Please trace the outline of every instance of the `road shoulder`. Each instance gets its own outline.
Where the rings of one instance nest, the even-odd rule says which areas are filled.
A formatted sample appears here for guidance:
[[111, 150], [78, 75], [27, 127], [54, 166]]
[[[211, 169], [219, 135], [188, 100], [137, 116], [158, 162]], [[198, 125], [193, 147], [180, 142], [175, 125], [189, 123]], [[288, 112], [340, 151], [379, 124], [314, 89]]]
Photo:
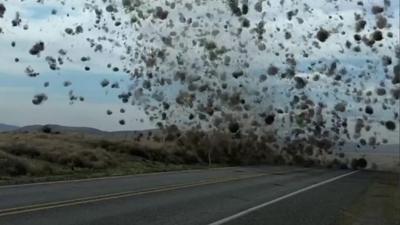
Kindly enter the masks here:
[[383, 225], [400, 225], [400, 195], [399, 174], [393, 173], [374, 173], [371, 179], [374, 179], [366, 190], [350, 207], [345, 210], [343, 210], [339, 219], [337, 225], [354, 225], [358, 224], [367, 225], [374, 225], [378, 224]]

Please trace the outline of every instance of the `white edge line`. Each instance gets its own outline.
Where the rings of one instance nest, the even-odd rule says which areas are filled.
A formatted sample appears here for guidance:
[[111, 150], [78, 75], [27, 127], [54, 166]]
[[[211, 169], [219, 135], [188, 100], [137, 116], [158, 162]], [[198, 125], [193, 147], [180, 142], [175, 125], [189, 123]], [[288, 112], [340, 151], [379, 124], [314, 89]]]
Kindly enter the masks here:
[[264, 203], [259, 205], [240, 212], [231, 216], [222, 219], [217, 221], [210, 224], [208, 225], [221, 225], [228, 222], [248, 214], [259, 209], [278, 202], [296, 195], [314, 188], [327, 184], [332, 182], [359, 172], [358, 169], [357, 171], [353, 171], [327, 180], [321, 182], [301, 189], [275, 199]]

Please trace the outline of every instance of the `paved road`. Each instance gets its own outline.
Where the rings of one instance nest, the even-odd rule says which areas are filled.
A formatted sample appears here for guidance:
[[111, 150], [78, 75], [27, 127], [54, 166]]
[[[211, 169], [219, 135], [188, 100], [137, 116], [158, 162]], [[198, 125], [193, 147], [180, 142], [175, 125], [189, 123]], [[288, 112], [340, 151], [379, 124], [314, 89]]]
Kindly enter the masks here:
[[343, 170], [310, 169], [290, 167], [236, 167], [228, 168], [165, 173], [68, 182], [62, 182], [0, 187], [0, 225], [7, 225], [114, 225], [141, 225], [158, 224], [162, 225], [197, 224], [201, 225], [236, 224], [269, 224], [274, 225], [285, 224], [332, 224], [337, 214], [365, 191], [372, 177], [370, 172], [358, 172]]

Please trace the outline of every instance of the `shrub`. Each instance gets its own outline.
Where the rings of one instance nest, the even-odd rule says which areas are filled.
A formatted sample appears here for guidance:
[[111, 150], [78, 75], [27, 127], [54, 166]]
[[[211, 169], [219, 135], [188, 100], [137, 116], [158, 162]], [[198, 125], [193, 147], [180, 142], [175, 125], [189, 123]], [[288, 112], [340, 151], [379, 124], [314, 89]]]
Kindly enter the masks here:
[[208, 164], [208, 151], [206, 151], [201, 148], [194, 148], [195, 154], [197, 154], [199, 157], [202, 163], [203, 162], [207, 162]]
[[339, 169], [348, 169], [349, 168], [347, 164], [346, 163], [342, 163], [339, 165]]
[[32, 176], [46, 176], [54, 174], [54, 169], [51, 165], [47, 163], [37, 162], [31, 162], [33, 163], [29, 164], [28, 171], [27, 175]]
[[179, 163], [181, 162], [187, 164], [192, 164], [199, 163], [199, 159], [196, 153], [190, 151], [178, 150], [179, 151], [175, 151], [174, 154], [179, 160], [179, 161], [175, 163]]
[[20, 156], [26, 156], [31, 158], [35, 158], [39, 156], [40, 156], [40, 151], [37, 149], [33, 147], [25, 145], [26, 144], [10, 144], [12, 145], [4, 146], [3, 148], [5, 151], [13, 155]]
[[368, 164], [367, 160], [363, 158], [358, 158], [360, 159], [353, 159], [351, 162], [351, 168], [356, 170], [357, 169], [362, 169], [366, 168]]
[[362, 158], [358, 159], [358, 164], [359, 168], [362, 168], [363, 169], [367, 167], [368, 163], [366, 159]]
[[293, 163], [297, 165], [303, 165], [305, 161], [304, 157], [300, 155], [295, 155], [293, 158]]
[[163, 162], [168, 162], [168, 152], [167, 152], [163, 149], [147, 149], [148, 154], [150, 155], [150, 159], [154, 161]]
[[145, 148], [142, 147], [142, 148], [134, 146], [129, 146], [131, 147], [127, 148], [130, 155], [141, 157], [145, 159], [149, 159], [151, 158]]
[[69, 158], [68, 157], [67, 162], [70, 166], [74, 167], [83, 168], [93, 168], [93, 165], [90, 160], [85, 160], [87, 159], [81, 156], [83, 155], [73, 155]]
[[54, 174], [54, 170], [49, 164], [46, 164], [42, 165], [37, 169], [33, 171], [33, 175], [40, 176], [44, 176]]
[[282, 155], [275, 155], [273, 158], [273, 163], [276, 165], [282, 165], [286, 164], [286, 161]]
[[343, 165], [343, 163], [339, 161], [339, 160], [335, 158], [336, 159], [331, 160], [333, 161], [327, 162], [329, 163], [325, 166], [328, 168], [340, 169], [341, 165], [342, 163]]
[[308, 159], [304, 161], [303, 164], [304, 167], [311, 167], [315, 165], [315, 161], [311, 160], [312, 159]]
[[113, 150], [115, 150], [115, 146], [114, 143], [113, 143], [110, 141], [103, 139], [101, 140], [93, 146], [96, 147], [100, 147], [104, 149], [112, 151]]
[[26, 163], [19, 159], [10, 155], [6, 154], [0, 154], [0, 175], [13, 176], [17, 176], [26, 175], [28, 172], [28, 166]]
[[356, 170], [357, 168], [358, 170], [358, 160], [356, 159], [352, 159], [351, 164], [351, 168]]
[[48, 134], [52, 133], [52, 131], [51, 127], [50, 127], [46, 125], [47, 126], [44, 126], [41, 128], [42, 132]]

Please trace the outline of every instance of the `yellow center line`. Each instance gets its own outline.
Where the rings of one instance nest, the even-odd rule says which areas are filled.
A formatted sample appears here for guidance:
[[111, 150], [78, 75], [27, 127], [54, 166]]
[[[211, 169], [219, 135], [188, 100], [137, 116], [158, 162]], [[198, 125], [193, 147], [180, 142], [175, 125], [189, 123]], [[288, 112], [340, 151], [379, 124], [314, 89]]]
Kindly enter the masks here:
[[44, 185], [63, 184], [76, 183], [80, 183], [94, 181], [111, 180], [115, 179], [139, 177], [146, 177], [159, 175], [178, 174], [195, 173], [207, 171], [216, 171], [228, 169], [241, 168], [239, 167], [216, 167], [218, 168], [200, 169], [178, 170], [174, 171], [160, 172], [156, 172], [140, 174], [125, 175], [115, 176], [98, 177], [92, 178], [88, 178], [69, 180], [49, 181], [45, 182], [29, 183], [25, 184], [5, 185], [0, 185], [0, 189], [14, 188], [27, 187]]
[[[238, 181], [248, 179], [261, 177], [278, 173], [284, 173], [289, 171], [276, 171], [269, 173], [259, 173], [261, 174], [243, 176], [231, 178], [215, 178], [209, 179], [195, 183], [188, 184], [172, 185], [158, 187], [140, 191], [131, 191], [115, 193], [99, 195], [95, 196], [79, 198], [68, 200], [54, 202], [44, 203], [5, 209], [0, 210], [0, 217], [20, 214], [32, 212], [71, 206], [86, 204], [103, 201], [136, 196], [177, 190], [208, 185]], [[296, 170], [291, 172], [297, 172]]]

